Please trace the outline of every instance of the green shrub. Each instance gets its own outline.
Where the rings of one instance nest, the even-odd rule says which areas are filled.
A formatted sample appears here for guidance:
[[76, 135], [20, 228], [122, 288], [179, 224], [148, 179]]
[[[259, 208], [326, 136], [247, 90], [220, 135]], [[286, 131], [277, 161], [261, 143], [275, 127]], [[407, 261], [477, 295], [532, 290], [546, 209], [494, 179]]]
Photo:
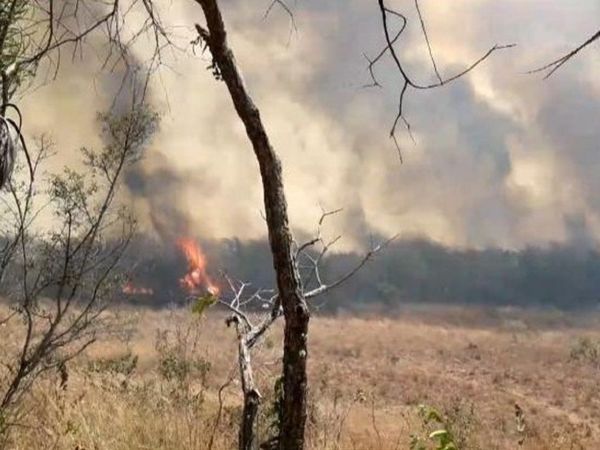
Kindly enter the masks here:
[[204, 385], [211, 369], [211, 363], [201, 356], [197, 354], [197, 336], [189, 333], [178, 330], [177, 332], [161, 331], [157, 332], [156, 348], [158, 355], [158, 371], [162, 378], [170, 382], [175, 382], [180, 385], [186, 385], [193, 381], [198, 382]]
[[476, 422], [475, 414], [473, 405], [458, 400], [449, 407], [445, 409], [443, 413], [432, 407], [425, 405], [420, 405], [418, 414], [421, 424], [421, 430], [411, 435], [410, 450], [463, 450], [479, 448], [473, 438], [473, 432]]

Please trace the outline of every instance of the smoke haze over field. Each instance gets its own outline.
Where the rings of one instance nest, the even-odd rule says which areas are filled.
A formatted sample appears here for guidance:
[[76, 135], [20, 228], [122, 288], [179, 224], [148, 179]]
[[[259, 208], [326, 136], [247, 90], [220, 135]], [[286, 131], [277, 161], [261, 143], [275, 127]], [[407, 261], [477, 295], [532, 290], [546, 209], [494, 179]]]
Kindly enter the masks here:
[[[303, 233], [313, 230], [323, 208], [344, 208], [344, 212], [329, 223], [328, 234], [344, 234], [343, 248], [358, 248], [373, 234], [421, 235], [449, 246], [520, 248], [531, 244], [564, 241], [595, 245], [600, 237], [600, 90], [598, 44], [589, 48], [548, 80], [523, 73], [557, 57], [589, 36], [596, 28], [600, 10], [598, 1], [508, 1], [475, 0], [451, 2], [421, 1], [434, 53], [443, 77], [462, 70], [494, 44], [517, 43], [517, 48], [497, 53], [467, 77], [439, 90], [408, 93], [405, 112], [413, 127], [416, 145], [400, 131], [404, 162], [401, 166], [388, 134], [396, 109], [398, 76], [387, 61], [376, 70], [384, 89], [363, 89], [369, 78], [363, 53], [373, 57], [383, 45], [383, 35], [375, 0], [301, 0], [294, 11], [298, 32], [290, 35], [287, 15], [277, 9], [264, 21], [266, 2], [223, 1], [233, 48], [283, 163], [292, 225]], [[146, 228], [169, 240], [184, 233], [211, 239], [238, 237], [243, 240], [264, 238], [266, 229], [261, 215], [262, 195], [256, 161], [222, 83], [216, 82], [206, 69], [209, 60], [188, 50], [175, 55], [152, 83], [152, 97], [164, 117], [161, 129], [142, 163], [126, 176], [127, 194]], [[64, 65], [58, 80], [28, 94], [24, 102], [28, 134], [50, 133], [59, 147], [56, 165], [73, 164], [75, 150], [82, 145], [99, 144], [95, 113], [109, 106], [119, 80], [118, 75], [97, 75], [98, 61], [89, 56], [89, 64]], [[397, 1], [393, 5], [409, 17], [409, 29], [399, 47], [413, 78], [425, 81], [434, 79], [412, 1]], [[196, 3], [179, 1], [166, 5], [162, 16], [184, 46], [194, 37], [193, 23], [202, 16]]]

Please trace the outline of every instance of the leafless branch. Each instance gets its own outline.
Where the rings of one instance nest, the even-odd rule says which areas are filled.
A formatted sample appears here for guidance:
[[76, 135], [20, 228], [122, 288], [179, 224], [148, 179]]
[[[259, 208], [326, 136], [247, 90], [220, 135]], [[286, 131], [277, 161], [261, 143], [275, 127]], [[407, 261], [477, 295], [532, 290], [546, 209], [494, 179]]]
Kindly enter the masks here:
[[[313, 299], [326, 293], [340, 286], [350, 279], [380, 252], [396, 239], [395, 236], [371, 247], [354, 267], [338, 279], [330, 282], [324, 282], [321, 273], [321, 266], [330, 249], [338, 242], [341, 236], [337, 236], [326, 242], [321, 235], [321, 227], [326, 219], [342, 211], [342, 209], [328, 210], [323, 210], [318, 222], [318, 226], [314, 237], [298, 247], [295, 253], [295, 258], [299, 267], [302, 277], [303, 295], [308, 299]], [[251, 284], [232, 279], [228, 275], [224, 274], [231, 295], [223, 295], [219, 297], [218, 302], [231, 312], [244, 324], [245, 329], [244, 338], [248, 349], [252, 349], [283, 313], [280, 302], [279, 295], [271, 289], [259, 289], [248, 292]], [[253, 323], [243, 308], [258, 310], [269, 307], [269, 311], [258, 324]]]
[[576, 56], [578, 53], [596, 41], [600, 39], [600, 28], [586, 40], [581, 44], [566, 54], [541, 67], [530, 71], [528, 73], [533, 73], [546, 72], [543, 79], [547, 79], [566, 63]]
[[296, 259], [301, 254], [308, 248], [313, 246], [322, 240], [321, 233], [322, 226], [325, 220], [329, 217], [337, 214], [343, 211], [343, 208], [339, 208], [334, 210], [325, 210], [321, 207], [322, 214], [319, 220], [316, 235], [312, 239], [300, 245], [296, 252]]
[[[368, 68], [372, 81], [371, 86], [380, 86], [374, 75], [374, 66], [385, 54], [389, 53], [397, 70], [401, 77], [399, 92], [397, 112], [390, 131], [390, 136], [396, 147], [401, 163], [402, 159], [401, 149], [396, 137], [397, 125], [402, 122], [413, 141], [410, 124], [404, 115], [403, 107], [405, 96], [409, 88], [417, 90], [427, 90], [442, 87], [464, 76], [473, 70], [484, 61], [493, 53], [498, 50], [514, 47], [516, 44], [500, 45], [496, 44], [478, 59], [465, 69], [444, 79], [440, 74], [434, 56], [426, 28], [424, 19], [420, 9], [418, 0], [415, 0], [415, 5], [428, 49], [429, 54], [437, 80], [435, 83], [423, 84], [414, 81], [408, 74], [396, 50], [394, 45], [406, 28], [407, 20], [405, 16], [387, 6], [385, 0], [378, 0], [386, 45], [382, 51], [373, 60], [369, 60]], [[401, 29], [392, 37], [389, 20], [389, 16], [401, 19]]]
[[2, 326], [8, 323], [17, 313], [17, 311], [13, 310], [6, 316], [2, 318], [0, 318], [0, 326]]
[[404, 31], [406, 27], [408, 22], [406, 17], [398, 12], [394, 11], [389, 12], [399, 18], [402, 22], [401, 27], [390, 41], [372, 60], [367, 55], [363, 53], [363, 55], [368, 62], [369, 63], [367, 68], [371, 79], [371, 83], [364, 86], [365, 87], [382, 87], [376, 77], [374, 70], [376, 65], [389, 50], [391, 45], [394, 45], [400, 37]]
[[343, 284], [351, 278], [370, 260], [378, 253], [386, 247], [398, 237], [394, 236], [387, 240], [373, 247], [365, 253], [359, 263], [339, 279], [329, 284], [322, 284], [316, 288], [310, 291], [305, 293], [305, 297], [308, 299], [316, 297], [325, 293]]
[[419, 2], [418, 0], [415, 0], [415, 7], [418, 14], [422, 32], [426, 42], [428, 49], [429, 54], [435, 74], [439, 82], [443, 84], [443, 81], [436, 64], [435, 58], [434, 58], [430, 42], [425, 25], [424, 19], [420, 9]]
[[288, 15], [290, 23], [290, 31], [288, 41], [288, 43], [290, 39], [291, 41], [292, 33], [298, 31], [296, 23], [294, 14], [291, 8], [287, 4], [284, 0], [272, 0], [269, 5], [265, 11], [263, 19], [267, 18], [275, 6], [278, 6]]

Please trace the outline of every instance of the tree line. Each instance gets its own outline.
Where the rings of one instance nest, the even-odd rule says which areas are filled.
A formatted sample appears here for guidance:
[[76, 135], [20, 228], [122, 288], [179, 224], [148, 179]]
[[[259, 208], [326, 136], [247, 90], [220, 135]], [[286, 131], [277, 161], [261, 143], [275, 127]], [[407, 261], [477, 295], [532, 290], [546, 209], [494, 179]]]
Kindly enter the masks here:
[[[527, 247], [516, 250], [496, 248], [474, 249], [449, 247], [424, 238], [408, 238], [394, 241], [342, 285], [329, 291], [314, 306], [319, 312], [329, 314], [340, 310], [359, 311], [384, 307], [390, 309], [408, 303], [441, 303], [445, 304], [538, 307], [553, 307], [567, 310], [595, 307], [600, 304], [600, 252], [597, 248], [570, 242]], [[254, 288], [268, 288], [274, 285], [274, 272], [269, 264], [270, 254], [268, 243], [263, 240], [242, 241], [237, 239], [203, 241], [212, 274], [218, 279], [224, 274], [251, 283]], [[132, 275], [135, 282], [152, 288], [155, 295], [147, 298], [141, 297], [131, 300], [160, 307], [173, 303], [180, 303], [186, 297], [177, 289], [177, 280], [185, 270], [185, 261], [175, 248], [167, 244], [163, 246], [149, 246], [142, 237], [132, 245], [141, 250], [131, 252], [138, 258], [130, 265], [136, 267]], [[338, 279], [358, 264], [365, 257], [361, 252], [330, 253], [322, 261], [321, 273], [330, 279]], [[154, 248], [156, 253], [144, 253], [144, 249]]]

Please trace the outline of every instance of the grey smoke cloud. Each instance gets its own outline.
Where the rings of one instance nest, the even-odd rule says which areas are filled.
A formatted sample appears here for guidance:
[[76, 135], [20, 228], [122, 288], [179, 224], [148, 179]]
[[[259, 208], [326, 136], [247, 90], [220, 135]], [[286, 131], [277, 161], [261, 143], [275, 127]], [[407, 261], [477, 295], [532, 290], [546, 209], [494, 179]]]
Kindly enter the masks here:
[[[362, 0], [304, 0], [296, 4], [297, 31], [288, 42], [289, 22], [280, 10], [264, 21], [262, 2], [223, 2], [233, 48], [283, 162], [292, 223], [299, 233], [313, 231], [322, 209], [344, 207], [344, 212], [327, 223], [326, 234], [344, 234], [343, 248], [357, 248], [372, 234], [418, 234], [449, 245], [513, 247], [572, 239], [574, 233], [583, 232], [587, 243], [600, 238], [599, 142], [600, 94], [598, 47], [591, 48], [546, 82], [523, 72], [553, 58], [587, 36], [597, 25], [600, 7], [596, 1], [561, 2], [507, 1], [421, 2], [435, 55], [443, 75], [458, 72], [494, 44], [516, 42], [518, 49], [497, 54], [467, 77], [439, 90], [409, 93], [405, 107], [418, 144], [413, 145], [406, 133], [400, 135], [405, 162], [402, 166], [387, 135], [396, 109], [398, 76], [387, 61], [376, 69], [384, 89], [364, 89], [369, 80], [363, 52], [372, 56], [384, 45], [376, 3]], [[127, 195], [145, 227], [166, 239], [184, 233], [206, 238], [256, 239], [265, 236], [260, 180], [254, 156], [222, 83], [216, 82], [205, 69], [209, 58], [179, 53], [152, 83], [153, 99], [164, 116], [160, 132], [142, 162], [126, 177]], [[28, 96], [25, 109], [37, 119], [27, 132], [50, 131], [60, 145], [61, 163], [72, 161], [72, 149], [96, 140], [95, 112], [110, 105], [111, 79], [97, 75], [93, 65], [74, 65], [63, 70], [60, 80]], [[400, 47], [410, 73], [418, 80], [431, 80], [433, 75], [412, 2], [394, 2], [412, 20]], [[184, 43], [193, 38], [192, 24], [202, 16], [194, 3], [176, 2], [162, 12], [166, 22], [184, 27], [176, 30]], [[57, 125], [65, 122], [71, 125], [65, 131]]]

